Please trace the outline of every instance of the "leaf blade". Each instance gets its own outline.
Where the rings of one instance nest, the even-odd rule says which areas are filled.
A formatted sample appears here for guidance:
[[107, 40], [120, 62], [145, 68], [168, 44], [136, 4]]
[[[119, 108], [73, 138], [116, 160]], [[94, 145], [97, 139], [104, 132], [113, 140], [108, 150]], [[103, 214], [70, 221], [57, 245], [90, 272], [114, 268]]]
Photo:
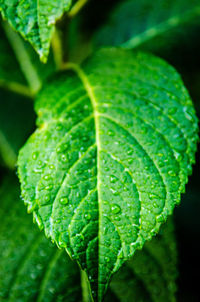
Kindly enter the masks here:
[[2, 0], [0, 3], [0, 10], [3, 16], [15, 30], [19, 32], [23, 37], [29, 41], [38, 53], [40, 55], [40, 59], [45, 62], [47, 58], [49, 52], [50, 42], [54, 28], [54, 25], [57, 19], [59, 19], [63, 14], [65, 12], [69, 10], [71, 5], [71, 0], [67, 0], [59, 1], [58, 3], [45, 1], [43, 0], [39, 2], [35, 1], [25, 0], [27, 1], [13, 1], [11, 4], [8, 0], [4, 1]]
[[[73, 70], [62, 74], [41, 92], [36, 103], [36, 110], [39, 116], [38, 123], [39, 128], [19, 154], [19, 174], [22, 185], [24, 199], [29, 209], [34, 211], [40, 226], [45, 232], [47, 236], [52, 238], [60, 245], [66, 248], [69, 254], [76, 259], [87, 272], [92, 285], [93, 295], [96, 300], [101, 301], [110, 278], [129, 257], [158, 231], [162, 222], [172, 213], [174, 207], [180, 200], [180, 195], [183, 190], [194, 159], [197, 137], [197, 119], [189, 96], [179, 76], [174, 69], [163, 61], [150, 55], [117, 49], [103, 49], [95, 54], [82, 68], [72, 65], [68, 67]], [[35, 156], [35, 162], [30, 160], [31, 156]], [[42, 161], [43, 166], [38, 168]]]

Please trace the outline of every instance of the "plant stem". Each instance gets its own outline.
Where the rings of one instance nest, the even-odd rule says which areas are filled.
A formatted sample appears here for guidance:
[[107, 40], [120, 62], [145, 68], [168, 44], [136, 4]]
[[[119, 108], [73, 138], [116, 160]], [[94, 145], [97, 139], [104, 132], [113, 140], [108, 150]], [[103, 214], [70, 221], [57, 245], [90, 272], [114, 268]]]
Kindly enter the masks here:
[[14, 32], [6, 22], [4, 24], [4, 29], [6, 33], [8, 39], [12, 47], [20, 66], [22, 71], [23, 72], [26, 79], [32, 92], [35, 93], [40, 89], [42, 84], [40, 79], [34, 66], [31, 61], [27, 52], [25, 48], [24, 43], [18, 34]]
[[32, 99], [34, 96], [29, 88], [29, 87], [19, 83], [15, 82], [11, 82], [5, 81], [0, 79], [0, 88], [3, 88], [10, 91], [18, 94]]
[[79, 12], [88, 1], [89, 0], [79, 0], [72, 8], [68, 14], [68, 17], [71, 18], [72, 18], [79, 13]]
[[55, 29], [52, 40], [52, 47], [54, 58], [54, 59], [56, 66], [57, 70], [60, 70], [62, 68], [63, 62], [63, 45], [61, 35], [58, 28], [55, 28]]
[[85, 272], [81, 270], [81, 282], [82, 290], [83, 302], [92, 302], [92, 298], [91, 297], [89, 284], [86, 273]]

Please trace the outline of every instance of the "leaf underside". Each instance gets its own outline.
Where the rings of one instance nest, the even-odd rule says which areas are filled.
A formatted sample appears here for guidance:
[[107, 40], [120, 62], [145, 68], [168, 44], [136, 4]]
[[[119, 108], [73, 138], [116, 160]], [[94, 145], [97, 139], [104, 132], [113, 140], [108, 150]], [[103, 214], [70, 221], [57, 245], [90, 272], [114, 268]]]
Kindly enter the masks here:
[[25, 39], [29, 41], [38, 53], [42, 61], [46, 61], [49, 51], [50, 43], [56, 20], [60, 18], [64, 12], [69, 10], [71, 5], [71, 0], [61, 0], [57, 1], [43, 0], [38, 1], [34, 0], [19, 1], [17, 0], [9, 1], [11, 0], [0, 0], [0, 10], [3, 16], [15, 30], [21, 34]]
[[58, 246], [65, 247], [72, 258], [76, 259], [88, 275], [95, 301], [101, 301], [112, 274], [148, 240], [159, 230], [160, 226], [172, 212], [175, 205], [180, 202], [180, 195], [184, 190], [195, 154], [197, 138], [197, 120], [191, 100], [177, 72], [162, 60], [147, 54], [112, 48], [100, 50], [81, 67], [69, 63], [69, 70], [57, 76], [39, 94], [35, 107], [38, 115], [38, 128], [20, 152], [18, 164], [23, 198], [39, 227], [44, 229], [46, 235], [55, 241]]

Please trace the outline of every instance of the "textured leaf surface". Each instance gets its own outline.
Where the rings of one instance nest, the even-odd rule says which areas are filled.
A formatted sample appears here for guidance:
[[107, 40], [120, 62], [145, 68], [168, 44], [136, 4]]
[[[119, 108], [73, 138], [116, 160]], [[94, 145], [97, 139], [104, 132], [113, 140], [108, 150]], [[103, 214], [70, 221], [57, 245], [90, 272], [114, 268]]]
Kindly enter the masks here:
[[[154, 38], [167, 35], [169, 44], [169, 33], [174, 31], [177, 28], [179, 28], [179, 32], [176, 30], [175, 39], [180, 35], [180, 28], [188, 24], [195, 22], [199, 24], [200, 12], [200, 5], [198, 0], [193, 0], [189, 1], [185, 0], [157, 0], [153, 1], [145, 0], [129, 0], [123, 1], [118, 5], [111, 15], [107, 25], [102, 27], [97, 34], [95, 40], [98, 45], [121, 45], [125, 48], [134, 48], [140, 46], [145, 43]], [[150, 48], [157, 47], [157, 44], [165, 43], [164, 41], [156, 40], [155, 43], [151, 42]], [[167, 48], [167, 44], [165, 48]]]
[[152, 302], [161, 302], [166, 301], [171, 302], [176, 301], [175, 295], [176, 291], [176, 281], [177, 273], [176, 269], [177, 265], [177, 257], [173, 223], [171, 219], [161, 228], [161, 230], [158, 235], [149, 242], [145, 244], [142, 251], [137, 251], [133, 258], [124, 265], [114, 277], [110, 285], [110, 293], [105, 297], [105, 301], [113, 301], [113, 294], [117, 299], [117, 301], [126, 302]]
[[49, 50], [50, 42], [55, 23], [57, 19], [61, 17], [64, 12], [69, 10], [71, 4], [71, 0], [62, 0], [58, 1], [42, 0], [38, 1], [26, 0], [25, 1], [21, 0], [20, 1], [16, 0], [11, 1], [9, 0], [0, 0], [0, 9], [4, 18], [9, 21], [13, 28], [20, 33], [23, 37], [29, 41], [40, 55], [41, 60], [46, 61]]
[[38, 114], [38, 129], [30, 138], [24, 148], [20, 151], [19, 162], [19, 172], [22, 188], [22, 194], [29, 211], [33, 211], [35, 219], [41, 228], [59, 245], [66, 248], [69, 254], [78, 261], [87, 272], [95, 300], [101, 301], [110, 278], [129, 257], [158, 231], [161, 224], [172, 211], [175, 205], [180, 202], [180, 193], [184, 191], [185, 184], [193, 162], [197, 138], [197, 120], [191, 100], [179, 76], [174, 69], [160, 59], [150, 55], [112, 48], [99, 51], [81, 68], [74, 64], [68, 65], [71, 70], [58, 76], [42, 90], [36, 102], [36, 110]]
[[79, 272], [78, 268], [69, 258], [64, 251], [59, 250], [49, 242], [49, 240], [34, 227], [30, 216], [28, 216], [22, 202], [19, 198], [19, 186], [14, 176], [7, 176], [0, 188], [0, 218], [1, 222], [0, 229], [0, 301], [27, 302], [31, 301], [38, 302], [59, 302], [63, 301], [70, 302], [81, 301], [81, 292]]
[[19, 149], [20, 149], [25, 142], [27, 138], [34, 129], [35, 116], [33, 108], [33, 104], [32, 100], [26, 98], [2, 89], [0, 92], [0, 156], [3, 164], [12, 169], [14, 169], [16, 164]]

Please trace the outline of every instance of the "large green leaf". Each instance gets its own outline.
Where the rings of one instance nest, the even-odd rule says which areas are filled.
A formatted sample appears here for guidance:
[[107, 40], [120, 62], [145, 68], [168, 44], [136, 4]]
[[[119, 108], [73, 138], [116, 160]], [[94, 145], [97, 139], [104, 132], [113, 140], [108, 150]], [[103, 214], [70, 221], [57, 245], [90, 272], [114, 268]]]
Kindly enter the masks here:
[[41, 229], [61, 247], [65, 247], [72, 258], [76, 259], [87, 273], [91, 284], [94, 300], [101, 301], [110, 278], [130, 256], [157, 232], [161, 224], [172, 211], [175, 205], [180, 202], [180, 195], [184, 190], [188, 175], [191, 171], [191, 165], [194, 161], [197, 137], [197, 120], [191, 100], [177, 72], [165, 62], [151, 55], [112, 48], [98, 51], [82, 68], [71, 63], [68, 67], [69, 71], [56, 76], [40, 93], [36, 102], [36, 110], [38, 114], [38, 128], [21, 151], [18, 163], [23, 197], [29, 211], [33, 211], [35, 219]]
[[33, 102], [29, 98], [23, 97], [5, 90], [1, 89], [0, 92], [0, 157], [1, 159], [0, 166], [2, 163], [11, 169], [14, 169], [16, 164], [19, 149], [20, 149], [25, 142], [27, 138], [34, 129], [35, 116], [33, 108]]
[[24, 38], [28, 40], [40, 55], [41, 60], [46, 61], [48, 55], [50, 43], [56, 20], [61, 17], [64, 12], [69, 10], [71, 4], [71, 0], [64, 0], [56, 1], [42, 0], [38, 1], [34, 0], [19, 0], [0, 0], [0, 9], [4, 18], [9, 21], [13, 28], [21, 34]]
[[0, 188], [0, 218], [1, 222], [0, 229], [0, 301], [26, 302], [35, 301], [39, 302], [62, 301], [70, 302], [81, 301], [81, 290], [79, 272], [77, 267], [62, 250], [59, 250], [42, 234], [33, 225], [31, 217], [27, 215], [25, 208], [19, 198], [19, 186], [14, 176], [10, 175], [5, 178], [3, 183]]
[[[98, 45], [120, 45], [125, 48], [134, 48], [142, 45], [146, 43], [150, 40], [151, 42], [149, 48], [153, 49], [161, 46], [165, 43], [165, 51], [168, 47], [168, 44], [172, 43], [172, 41], [177, 39], [181, 32], [187, 31], [185, 26], [189, 24], [200, 24], [200, 4], [198, 0], [193, 0], [189, 1], [185, 0], [157, 0], [153, 1], [145, 0], [126, 0], [117, 5], [117, 6], [111, 15], [107, 24], [102, 27], [98, 32], [95, 39]], [[163, 35], [164, 39], [160, 39]], [[152, 40], [156, 38], [158, 40]]]

